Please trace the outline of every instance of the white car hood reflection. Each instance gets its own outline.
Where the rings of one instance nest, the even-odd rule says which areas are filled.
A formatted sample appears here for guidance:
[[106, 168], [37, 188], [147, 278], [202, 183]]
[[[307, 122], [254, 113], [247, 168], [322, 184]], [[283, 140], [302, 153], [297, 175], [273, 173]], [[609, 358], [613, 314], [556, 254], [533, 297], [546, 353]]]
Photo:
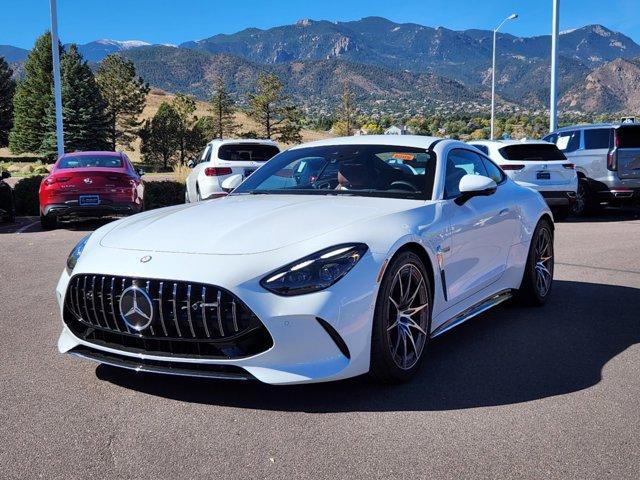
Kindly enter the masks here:
[[[230, 255], [261, 253], [274, 250], [298, 243], [356, 223], [424, 204], [424, 201], [368, 197], [321, 195], [236, 195], [220, 199], [168, 208], [136, 215], [117, 223], [99, 242], [103, 247], [132, 250], [180, 253]], [[360, 241], [357, 237], [350, 241]]]

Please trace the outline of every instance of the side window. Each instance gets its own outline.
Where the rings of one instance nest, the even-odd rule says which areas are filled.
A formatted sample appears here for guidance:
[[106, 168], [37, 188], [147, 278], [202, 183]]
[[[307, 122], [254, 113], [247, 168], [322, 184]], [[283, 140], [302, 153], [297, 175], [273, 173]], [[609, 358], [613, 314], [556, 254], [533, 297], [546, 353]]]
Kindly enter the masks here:
[[543, 140], [548, 142], [550, 143], [557, 144], [558, 136], [558, 134], [551, 134], [544, 137], [543, 136]]
[[556, 142], [557, 147], [564, 153], [573, 152], [580, 148], [580, 130], [573, 131], [559, 132]]
[[203, 163], [211, 161], [210, 160], [212, 148], [209, 144], [205, 149], [204, 153], [201, 157], [201, 159], [199, 163]]
[[488, 176], [482, 158], [474, 152], [464, 149], [455, 149], [449, 152], [447, 159], [447, 164], [445, 182], [445, 190], [444, 194], [446, 199], [454, 198], [460, 195], [459, 184], [463, 176], [468, 175], [479, 175]]
[[488, 156], [489, 154], [489, 150], [487, 146], [485, 145], [472, 145], [476, 148]]
[[505, 175], [503, 171], [496, 165], [492, 161], [485, 157], [481, 157], [487, 172], [487, 176], [492, 179], [498, 184], [502, 183], [505, 179]]
[[613, 134], [613, 129], [609, 128], [604, 128], [602, 129], [588, 129], [584, 131], [584, 139], [585, 149], [591, 150], [594, 149], [607, 149], [611, 147], [611, 142]]

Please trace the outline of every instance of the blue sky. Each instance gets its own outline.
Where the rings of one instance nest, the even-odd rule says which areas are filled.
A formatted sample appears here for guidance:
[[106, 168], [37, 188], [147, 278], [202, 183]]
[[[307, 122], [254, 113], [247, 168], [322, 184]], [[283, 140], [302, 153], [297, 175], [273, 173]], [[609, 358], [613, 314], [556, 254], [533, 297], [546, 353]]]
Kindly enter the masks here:
[[[520, 13], [520, 19], [507, 25], [504, 30], [512, 34], [529, 36], [549, 33], [550, 27], [551, 0], [278, 0], [68, 0], [58, 0], [60, 35], [63, 42], [83, 43], [102, 38], [121, 40], [143, 40], [155, 43], [169, 43], [178, 44], [185, 41], [204, 38], [219, 33], [232, 33], [248, 27], [266, 28], [291, 23], [303, 18], [347, 21], [369, 16], [383, 16], [398, 22], [410, 22], [456, 29], [476, 28], [491, 29], [504, 17], [513, 12]], [[569, 29], [595, 23], [620, 31], [640, 43], [640, 0], [561, 0], [561, 29]], [[2, 0], [0, 7], [0, 43], [30, 48], [35, 38], [49, 27], [49, 0]]]

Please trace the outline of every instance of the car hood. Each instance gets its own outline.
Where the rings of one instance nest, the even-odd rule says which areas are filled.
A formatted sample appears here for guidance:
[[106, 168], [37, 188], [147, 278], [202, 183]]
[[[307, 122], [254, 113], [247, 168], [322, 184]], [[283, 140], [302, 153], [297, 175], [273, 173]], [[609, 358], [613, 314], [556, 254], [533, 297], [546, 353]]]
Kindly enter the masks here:
[[[132, 250], [181, 253], [228, 255], [262, 253], [292, 245], [357, 223], [415, 207], [421, 201], [382, 198], [339, 196], [290, 195], [234, 195], [224, 198], [162, 209], [133, 216], [119, 222], [101, 238], [100, 243], [103, 247]], [[349, 241], [359, 241], [358, 237]]]

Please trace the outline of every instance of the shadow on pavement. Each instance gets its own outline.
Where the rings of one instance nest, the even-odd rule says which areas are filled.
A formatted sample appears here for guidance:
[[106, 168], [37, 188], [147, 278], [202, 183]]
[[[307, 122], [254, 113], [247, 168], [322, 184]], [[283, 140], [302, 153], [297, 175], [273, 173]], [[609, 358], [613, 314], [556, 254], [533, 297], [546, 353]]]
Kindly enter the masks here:
[[421, 370], [410, 383], [396, 386], [381, 386], [370, 383], [364, 378], [331, 383], [300, 386], [274, 387], [255, 382], [226, 382], [138, 373], [102, 365], [96, 368], [96, 377], [117, 385], [149, 394], [182, 401], [254, 409], [313, 412], [382, 411], [433, 411], [503, 405], [529, 401], [573, 392], [593, 386], [600, 381], [603, 366], [624, 350], [640, 341], [640, 289], [608, 285], [562, 281], [555, 281], [553, 294], [545, 307], [529, 309], [507, 306], [488, 312], [432, 342]]
[[[0, 222], [0, 234], [11, 234], [19, 232], [24, 235], [43, 232], [39, 221], [39, 217], [17, 217], [15, 222]], [[116, 219], [113, 218], [101, 218], [99, 219], [84, 219], [66, 222], [67, 221], [60, 222], [56, 230], [79, 231], [91, 232], [104, 225]]]
[[567, 219], [556, 223], [602, 223], [627, 221], [640, 220], [640, 208], [636, 207], [613, 207], [609, 208], [605, 208], [589, 216], [581, 217], [570, 216]]

